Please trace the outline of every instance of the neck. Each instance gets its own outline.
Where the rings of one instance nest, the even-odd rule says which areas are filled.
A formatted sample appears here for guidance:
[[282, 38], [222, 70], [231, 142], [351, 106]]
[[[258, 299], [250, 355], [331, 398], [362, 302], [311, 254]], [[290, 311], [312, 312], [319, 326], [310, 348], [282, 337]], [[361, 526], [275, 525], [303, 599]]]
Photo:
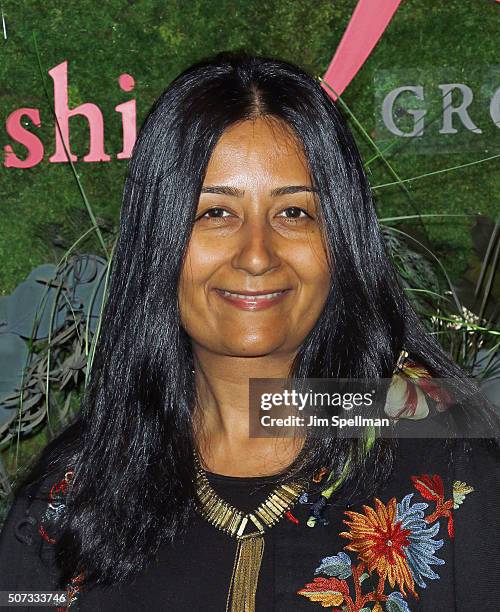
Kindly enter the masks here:
[[211, 353], [197, 346], [194, 350], [195, 360], [195, 380], [197, 395], [195, 426], [195, 435], [199, 453], [207, 470], [216, 473], [237, 476], [259, 476], [277, 473], [292, 462], [300, 449], [302, 441], [291, 438], [249, 438], [249, 378], [288, 378], [294, 355], [271, 355], [247, 358], [235, 357]]

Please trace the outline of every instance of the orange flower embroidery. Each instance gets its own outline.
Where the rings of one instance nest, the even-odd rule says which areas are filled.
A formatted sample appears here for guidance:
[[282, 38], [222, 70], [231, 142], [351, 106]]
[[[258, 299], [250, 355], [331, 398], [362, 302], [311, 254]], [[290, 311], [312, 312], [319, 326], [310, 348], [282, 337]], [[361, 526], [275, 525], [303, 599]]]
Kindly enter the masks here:
[[[474, 487], [460, 481], [453, 482], [453, 497], [446, 500], [442, 478], [437, 474], [422, 474], [411, 478], [412, 484], [423, 498], [433, 503], [433, 508], [429, 509], [429, 503], [413, 500], [415, 493], [408, 493], [399, 503], [394, 496], [385, 505], [379, 498], [374, 498], [374, 507], [362, 505], [363, 512], [344, 511], [348, 518], [343, 521], [350, 529], [339, 534], [350, 541], [343, 549], [357, 553], [356, 561], [343, 551], [323, 558], [314, 573], [329, 576], [315, 578], [296, 593], [335, 611], [358, 612], [380, 612], [384, 609], [400, 612], [411, 612], [407, 602], [407, 590], [417, 601], [419, 597], [414, 585], [425, 588], [428, 580], [440, 579], [431, 566], [445, 565], [445, 561], [434, 554], [444, 545], [443, 539], [435, 539], [440, 529], [439, 518], [447, 519], [448, 535], [453, 539], [453, 510], [458, 509], [467, 495], [474, 491]], [[390, 592], [385, 591], [389, 582]], [[375, 577], [375, 582], [367, 579]], [[393, 590], [396, 584], [399, 590]]]
[[358, 553], [360, 559], [365, 562], [370, 573], [376, 569], [382, 581], [388, 580], [391, 587], [397, 584], [402, 593], [406, 596], [406, 587], [415, 597], [414, 581], [402, 547], [410, 544], [407, 537], [412, 531], [402, 528], [401, 521], [396, 521], [396, 498], [391, 498], [386, 507], [378, 498], [374, 498], [376, 510], [363, 504], [365, 514], [349, 511], [345, 512], [353, 521], [344, 520], [343, 522], [350, 526], [350, 531], [339, 534], [353, 542], [344, 548]]
[[299, 591], [298, 594], [305, 595], [312, 601], [321, 603], [322, 607], [331, 607], [338, 608], [344, 601], [345, 596], [348, 595], [349, 591], [345, 582], [334, 578], [315, 578], [313, 583], [308, 584], [306, 589]]

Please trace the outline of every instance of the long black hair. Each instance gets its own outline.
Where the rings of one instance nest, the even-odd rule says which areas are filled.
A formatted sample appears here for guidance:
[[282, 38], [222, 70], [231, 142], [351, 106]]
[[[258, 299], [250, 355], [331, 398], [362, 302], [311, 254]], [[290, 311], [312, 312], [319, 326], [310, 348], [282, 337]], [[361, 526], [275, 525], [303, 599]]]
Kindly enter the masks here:
[[[262, 116], [281, 121], [291, 128], [302, 145], [320, 201], [322, 225], [332, 266], [331, 290], [319, 320], [303, 343], [291, 369], [290, 377], [390, 378], [400, 350], [405, 346], [411, 357], [428, 368], [434, 376], [462, 381], [464, 390], [476, 391], [467, 375], [448, 356], [417, 317], [402, 288], [383, 242], [368, 183], [354, 139], [339, 109], [315, 78], [286, 61], [225, 52], [188, 68], [174, 80], [154, 104], [140, 130], [129, 165], [109, 290], [91, 375], [78, 416], [68, 428], [47, 446], [24, 484], [56, 471], [75, 469], [56, 550], [61, 572], [61, 587], [83, 570], [88, 584], [109, 584], [125, 580], [153, 559], [160, 546], [171, 541], [188, 526], [194, 502], [193, 420], [196, 404], [193, 357], [189, 338], [181, 326], [178, 303], [178, 282], [209, 158], [224, 130], [238, 122]], [[324, 467], [339, 471], [351, 452], [348, 479], [367, 493], [390, 476], [394, 457], [394, 441], [378, 438], [367, 455], [363, 439], [308, 439], [295, 461], [282, 475], [282, 482]], [[466, 417], [471, 406], [457, 405], [456, 418]]]

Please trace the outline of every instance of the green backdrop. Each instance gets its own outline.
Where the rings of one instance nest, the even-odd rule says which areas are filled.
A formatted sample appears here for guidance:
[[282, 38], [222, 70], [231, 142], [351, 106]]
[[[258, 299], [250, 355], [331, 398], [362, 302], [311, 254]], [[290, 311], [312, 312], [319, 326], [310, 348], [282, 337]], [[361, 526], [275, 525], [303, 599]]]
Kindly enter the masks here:
[[[2, 4], [7, 31], [6, 41], [0, 33], [0, 135], [2, 148], [10, 143], [21, 158], [26, 149], [10, 141], [5, 129], [5, 118], [19, 106], [40, 108], [42, 126], [35, 130], [45, 145], [45, 160], [32, 169], [0, 168], [0, 294], [10, 293], [36, 264], [57, 261], [65, 249], [90, 225], [69, 165], [47, 162], [54, 149], [54, 128], [50, 107], [43, 90], [32, 36], [36, 35], [48, 86], [53, 84], [46, 71], [65, 60], [69, 62], [69, 100], [71, 108], [83, 102], [96, 102], [105, 117], [105, 151], [115, 156], [121, 149], [121, 118], [113, 107], [133, 97], [137, 100], [138, 125], [157, 96], [179, 72], [195, 60], [221, 50], [241, 48], [294, 61], [318, 76], [324, 73], [353, 11], [356, 0], [239, 0], [127, 0], [51, 2], [4, 0]], [[382, 148], [395, 141], [387, 156], [403, 178], [479, 160], [499, 152], [497, 129], [488, 114], [488, 105], [494, 90], [500, 86], [498, 52], [500, 4], [489, 0], [404, 0], [384, 36], [342, 98]], [[498, 159], [409, 183], [410, 198], [399, 186], [376, 190], [379, 216], [424, 213], [480, 213], [494, 220], [500, 209]], [[425, 224], [408, 222], [406, 228], [425, 241], [440, 256], [453, 279], [472, 274], [478, 263], [470, 232], [474, 216], [428, 219]], [[425, 134], [419, 139], [394, 138], [380, 121], [380, 104], [387, 90], [410, 83], [424, 86], [425, 101], [416, 102], [427, 109]], [[117, 221], [127, 160], [106, 163], [76, 163], [80, 179], [95, 213], [112, 227]], [[464, 83], [475, 93], [469, 116], [484, 130], [478, 135], [461, 128], [455, 136], [438, 134], [442, 119], [440, 83]], [[83, 118], [71, 119], [71, 150], [81, 158], [88, 150], [88, 125]], [[384, 164], [376, 162], [369, 165], [372, 185], [393, 181]], [[416, 101], [402, 95], [398, 110], [403, 130], [411, 119], [408, 110]], [[134, 76], [137, 86], [129, 95], [120, 90], [117, 78], [123, 71]], [[366, 159], [374, 154], [358, 130], [357, 137]], [[98, 243], [86, 247], [98, 251]]]

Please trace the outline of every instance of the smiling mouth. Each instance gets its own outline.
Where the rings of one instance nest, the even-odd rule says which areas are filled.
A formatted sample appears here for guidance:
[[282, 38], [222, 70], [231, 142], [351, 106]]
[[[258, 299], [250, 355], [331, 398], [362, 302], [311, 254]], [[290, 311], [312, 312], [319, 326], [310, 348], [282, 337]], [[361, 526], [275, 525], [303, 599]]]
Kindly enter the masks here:
[[242, 310], [257, 311], [266, 309], [280, 303], [292, 289], [287, 289], [264, 292], [247, 292], [243, 293], [216, 288], [216, 291], [225, 301]]
[[268, 300], [273, 299], [283, 294], [289, 290], [287, 289], [273, 292], [261, 293], [238, 293], [220, 289], [217, 290], [226, 297], [247, 300], [255, 301], [262, 300]]

